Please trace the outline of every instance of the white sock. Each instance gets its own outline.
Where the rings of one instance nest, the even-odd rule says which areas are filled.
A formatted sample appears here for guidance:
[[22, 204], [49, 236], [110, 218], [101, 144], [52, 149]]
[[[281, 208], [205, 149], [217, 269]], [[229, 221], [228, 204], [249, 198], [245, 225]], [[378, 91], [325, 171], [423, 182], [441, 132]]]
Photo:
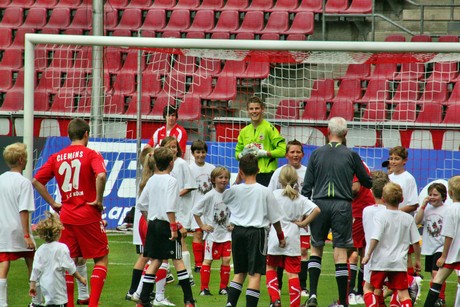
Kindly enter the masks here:
[[0, 307], [6, 307], [8, 306], [7, 301], [7, 279], [0, 279]]
[[[155, 282], [155, 297], [157, 301], [161, 301], [164, 300], [165, 296], [165, 292], [166, 278], [164, 278]], [[169, 264], [167, 263], [162, 263], [160, 267], [160, 269], [163, 269], [167, 271], [169, 267]]]
[[183, 261], [187, 271], [190, 276], [192, 275], [191, 262], [190, 255], [189, 251], [183, 251], [182, 254]]
[[455, 304], [454, 306], [456, 307], [460, 307], [460, 283], [458, 283], [457, 286], [457, 290]]
[[[83, 300], [85, 300], [89, 298], [89, 295], [88, 286], [83, 284], [77, 279], [78, 297], [78, 299]], [[82, 264], [84, 265], [78, 265], [76, 268], [77, 272], [87, 280], [88, 280], [87, 275], [87, 268], [86, 264]]]

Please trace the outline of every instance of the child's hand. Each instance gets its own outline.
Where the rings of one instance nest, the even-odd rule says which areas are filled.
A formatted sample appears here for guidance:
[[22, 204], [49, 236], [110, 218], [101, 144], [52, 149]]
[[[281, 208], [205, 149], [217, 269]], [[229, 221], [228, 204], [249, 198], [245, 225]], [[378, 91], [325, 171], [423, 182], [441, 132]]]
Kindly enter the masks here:
[[25, 237], [24, 239], [27, 249], [35, 250], [35, 245], [31, 237], [30, 236], [27, 238]]
[[298, 226], [299, 228], [303, 228], [306, 227], [302, 225], [301, 221], [300, 221], [294, 220], [296, 221], [291, 221]]
[[79, 276], [81, 277], [77, 278], [80, 282], [86, 286], [87, 285], [87, 281], [83, 276]]
[[442, 256], [437, 260], [436, 265], [440, 268], [442, 268], [443, 267], [445, 263], [446, 257]]
[[369, 262], [369, 256], [366, 255], [362, 260], [362, 264], [365, 265]]
[[31, 297], [35, 297], [37, 294], [36, 287], [36, 283], [33, 281], [30, 282], [29, 294]]
[[205, 224], [203, 224], [203, 226], [201, 228], [203, 231], [211, 233], [215, 230], [214, 229], [211, 225]]
[[177, 240], [178, 236], [177, 231], [171, 231], [171, 237], [168, 239], [172, 241]]
[[227, 230], [231, 232], [232, 230], [233, 232], [234, 226], [234, 225], [230, 223], [227, 225]]
[[429, 201], [429, 196], [426, 196], [423, 201], [422, 206], [423, 208], [426, 207]]
[[285, 248], [286, 246], [286, 241], [287, 240], [283, 239], [279, 241], [279, 247], [281, 248]]

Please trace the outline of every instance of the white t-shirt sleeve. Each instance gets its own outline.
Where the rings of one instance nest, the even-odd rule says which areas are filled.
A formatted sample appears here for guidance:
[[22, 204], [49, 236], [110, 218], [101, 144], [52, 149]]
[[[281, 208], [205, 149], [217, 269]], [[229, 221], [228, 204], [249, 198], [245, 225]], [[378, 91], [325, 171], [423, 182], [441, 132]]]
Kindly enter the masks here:
[[271, 224], [278, 222], [282, 219], [283, 214], [281, 208], [281, 207], [274, 196], [272, 192], [270, 191], [267, 195], [267, 217]]
[[19, 202], [18, 206], [19, 212], [24, 211], [35, 211], [33, 188], [31, 182], [26, 179], [20, 182], [20, 189], [21, 193], [19, 195]]
[[63, 247], [59, 252], [59, 261], [61, 261], [61, 267], [67, 271], [70, 275], [73, 275], [76, 271], [76, 266], [74, 262], [71, 258], [70, 256], [70, 252], [67, 246], [63, 246]]

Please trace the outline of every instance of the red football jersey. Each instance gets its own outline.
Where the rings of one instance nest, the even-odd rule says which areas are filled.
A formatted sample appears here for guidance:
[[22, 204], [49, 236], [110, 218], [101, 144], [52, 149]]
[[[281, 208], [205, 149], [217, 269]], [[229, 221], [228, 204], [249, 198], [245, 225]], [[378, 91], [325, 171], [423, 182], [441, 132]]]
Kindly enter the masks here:
[[166, 136], [170, 136], [175, 137], [178, 141], [183, 154], [184, 156], [186, 149], [186, 145], [188, 136], [186, 130], [181, 126], [177, 124], [168, 132], [166, 129], [166, 125], [161, 127], [156, 130], [151, 138], [148, 143], [153, 148], [161, 144], [161, 142]]
[[86, 204], [96, 200], [96, 178], [97, 174], [106, 172], [105, 164], [102, 155], [98, 152], [81, 145], [71, 145], [49, 157], [48, 161], [39, 169], [35, 176], [36, 180], [45, 185], [50, 180], [55, 176], [61, 196], [62, 207], [60, 213], [60, 219], [64, 224], [82, 225], [100, 221], [101, 217], [101, 213], [96, 207]]
[[[355, 198], [353, 199], [352, 204], [352, 214], [353, 218], [362, 218], [362, 213], [364, 208], [370, 205], [376, 204], [375, 203], [375, 199], [371, 190], [362, 186], [361, 186], [359, 191]], [[370, 171], [367, 165], [363, 162], [363, 164], [368, 174], [370, 175]], [[358, 178], [354, 175], [353, 182], [358, 182]]]

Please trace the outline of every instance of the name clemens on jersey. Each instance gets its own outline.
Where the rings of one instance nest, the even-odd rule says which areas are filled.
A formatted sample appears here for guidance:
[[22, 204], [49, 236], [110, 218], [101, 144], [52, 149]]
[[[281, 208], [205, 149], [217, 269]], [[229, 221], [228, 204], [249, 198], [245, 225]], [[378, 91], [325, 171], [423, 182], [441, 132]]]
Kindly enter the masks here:
[[83, 151], [77, 151], [75, 152], [70, 152], [66, 153], [58, 154], [56, 158], [57, 162], [59, 162], [67, 160], [72, 160], [78, 158], [82, 158], [83, 156]]

